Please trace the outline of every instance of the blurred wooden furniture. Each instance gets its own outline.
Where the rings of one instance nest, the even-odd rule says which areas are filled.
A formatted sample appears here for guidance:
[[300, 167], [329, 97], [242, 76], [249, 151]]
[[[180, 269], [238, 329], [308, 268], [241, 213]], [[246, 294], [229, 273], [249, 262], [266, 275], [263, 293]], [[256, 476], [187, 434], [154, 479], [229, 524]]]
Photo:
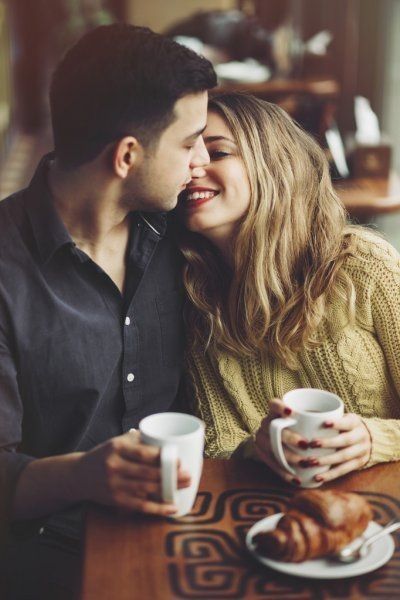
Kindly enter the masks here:
[[333, 100], [337, 98], [339, 93], [339, 87], [337, 82], [332, 79], [301, 79], [291, 78], [283, 79], [273, 78], [264, 82], [256, 83], [243, 83], [225, 82], [217, 88], [217, 90], [234, 89], [240, 91], [245, 91], [253, 94], [261, 98], [275, 102], [289, 94], [310, 95], [325, 100]]
[[335, 113], [340, 90], [338, 83], [334, 79], [292, 78], [273, 78], [265, 82], [252, 83], [222, 82], [215, 92], [235, 90], [252, 94], [264, 100], [275, 103], [282, 107], [308, 131], [322, 143], [325, 130], [330, 126]]
[[[283, 598], [287, 600], [319, 598], [393, 598], [400, 585], [400, 548], [398, 544], [391, 561], [378, 570], [362, 576], [332, 581], [307, 580], [280, 574], [264, 567], [250, 557], [245, 548], [244, 539], [247, 531], [255, 521], [282, 510], [294, 490], [277, 478], [263, 465], [247, 461], [225, 461], [207, 459], [205, 463], [199, 494], [192, 514], [179, 520], [154, 518], [140, 516], [124, 517], [113, 514], [110, 510], [92, 507], [87, 516], [87, 523], [81, 600], [108, 600], [115, 597], [119, 600], [215, 599], [222, 598], [239, 599]], [[374, 508], [374, 520], [383, 523], [394, 517], [400, 518], [400, 462], [375, 467], [348, 476], [329, 486], [337, 489], [358, 491], [365, 495]], [[394, 534], [398, 543], [400, 534]]]
[[396, 172], [392, 171], [389, 178], [354, 178], [337, 182], [335, 186], [337, 192], [349, 213], [351, 217], [364, 218], [369, 218], [379, 214], [400, 211], [400, 177]]
[[387, 3], [369, 0], [291, 0], [239, 0], [239, 4], [246, 8], [253, 7], [253, 12], [267, 29], [289, 24], [304, 43], [320, 31], [327, 30], [334, 36], [329, 46], [327, 54], [323, 56], [311, 55], [303, 55], [299, 61], [294, 57], [293, 67], [297, 75], [302, 77], [323, 72], [324, 76], [333, 78], [338, 81], [341, 91], [337, 104], [337, 121], [341, 131], [350, 131], [354, 129], [353, 114], [354, 95], [363, 94], [372, 101], [373, 107], [380, 93], [379, 86], [379, 71], [384, 63], [380, 62], [385, 42], [381, 16]]

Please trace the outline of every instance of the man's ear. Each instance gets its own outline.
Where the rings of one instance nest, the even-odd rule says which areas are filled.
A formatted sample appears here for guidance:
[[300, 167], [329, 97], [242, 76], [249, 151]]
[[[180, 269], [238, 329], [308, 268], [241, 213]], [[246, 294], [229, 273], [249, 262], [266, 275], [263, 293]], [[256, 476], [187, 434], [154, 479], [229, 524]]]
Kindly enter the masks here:
[[123, 179], [125, 179], [131, 170], [136, 165], [140, 162], [143, 156], [143, 148], [139, 141], [134, 136], [127, 136], [119, 141], [115, 147], [113, 155], [113, 166], [116, 174]]

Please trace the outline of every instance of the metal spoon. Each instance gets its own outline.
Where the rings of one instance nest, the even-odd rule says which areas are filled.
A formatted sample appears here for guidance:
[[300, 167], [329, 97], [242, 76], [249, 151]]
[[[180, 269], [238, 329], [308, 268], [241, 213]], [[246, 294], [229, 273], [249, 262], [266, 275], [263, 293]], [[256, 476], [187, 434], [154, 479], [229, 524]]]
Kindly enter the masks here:
[[393, 519], [386, 525], [380, 531], [366, 539], [360, 539], [349, 544], [340, 551], [330, 557], [342, 563], [352, 563], [366, 556], [369, 546], [380, 538], [400, 528], [400, 521]]

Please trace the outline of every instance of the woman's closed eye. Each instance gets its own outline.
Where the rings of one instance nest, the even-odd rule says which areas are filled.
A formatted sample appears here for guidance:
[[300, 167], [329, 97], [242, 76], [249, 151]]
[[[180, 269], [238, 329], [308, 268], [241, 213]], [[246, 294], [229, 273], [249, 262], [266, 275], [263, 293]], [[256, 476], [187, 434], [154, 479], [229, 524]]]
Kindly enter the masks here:
[[230, 153], [220, 150], [209, 150], [210, 159], [212, 160], [216, 160], [224, 158], [231, 155], [230, 154]]

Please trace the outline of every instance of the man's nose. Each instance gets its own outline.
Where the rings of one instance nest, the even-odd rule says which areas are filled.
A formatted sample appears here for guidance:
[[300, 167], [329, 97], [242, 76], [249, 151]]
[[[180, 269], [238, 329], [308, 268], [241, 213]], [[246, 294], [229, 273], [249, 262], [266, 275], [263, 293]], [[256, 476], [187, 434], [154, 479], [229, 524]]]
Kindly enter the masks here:
[[200, 173], [203, 173], [204, 169], [210, 162], [210, 157], [206, 147], [202, 136], [200, 136], [195, 145], [193, 150], [192, 159], [190, 163], [190, 168], [193, 176], [200, 176]]

